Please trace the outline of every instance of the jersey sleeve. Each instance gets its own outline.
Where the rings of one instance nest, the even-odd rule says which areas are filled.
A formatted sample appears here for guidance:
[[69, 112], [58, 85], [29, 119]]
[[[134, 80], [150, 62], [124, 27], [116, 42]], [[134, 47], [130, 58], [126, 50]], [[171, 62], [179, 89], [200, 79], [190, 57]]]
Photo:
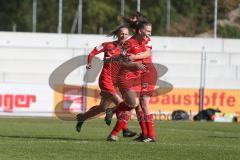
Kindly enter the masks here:
[[87, 64], [91, 63], [91, 62], [95, 55], [96, 55], [104, 51], [104, 44], [100, 44], [102, 45], [97, 46], [89, 53], [87, 62], [89, 63]]

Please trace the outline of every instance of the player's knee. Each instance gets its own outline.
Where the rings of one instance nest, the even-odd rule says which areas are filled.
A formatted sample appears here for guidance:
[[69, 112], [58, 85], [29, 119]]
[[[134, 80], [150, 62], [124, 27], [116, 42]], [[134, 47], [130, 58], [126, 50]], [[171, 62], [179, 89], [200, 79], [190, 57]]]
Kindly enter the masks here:
[[129, 107], [134, 108], [138, 107], [139, 105], [139, 101], [133, 101], [129, 103], [127, 103]]

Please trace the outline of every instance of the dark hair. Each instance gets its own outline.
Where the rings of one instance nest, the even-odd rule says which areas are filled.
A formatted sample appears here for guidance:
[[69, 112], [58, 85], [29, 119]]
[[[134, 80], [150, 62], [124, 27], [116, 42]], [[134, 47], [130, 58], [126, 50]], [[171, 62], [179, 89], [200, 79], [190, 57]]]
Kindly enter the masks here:
[[146, 26], [149, 25], [153, 25], [148, 21], [141, 21], [137, 24], [136, 24], [135, 28], [134, 28], [136, 32], [137, 32], [142, 29]]
[[[122, 19], [124, 24], [135, 30], [135, 31], [141, 29], [146, 25], [151, 25], [151, 24], [148, 20], [146, 16], [145, 17], [142, 13], [138, 12], [135, 12], [135, 14], [134, 12], [130, 18], [128, 17], [124, 17], [124, 16], [120, 18]], [[131, 20], [134, 18], [136, 18], [136, 21]]]
[[[121, 16], [120, 18], [123, 22], [125, 24], [131, 24], [135, 22], [138, 23], [140, 21], [148, 21], [146, 17], [146, 15], [145, 17], [142, 13], [138, 12], [134, 12], [131, 16], [132, 17]], [[136, 21], [132, 21], [133, 18], [136, 18], [138, 20]]]
[[137, 11], [138, 12], [136, 12], [132, 14], [132, 18], [135, 17], [136, 17], [138, 22], [141, 21], [148, 21], [147, 17], [141, 13]]
[[128, 25], [122, 24], [124, 25], [121, 25], [116, 28], [110, 32], [107, 36], [111, 36], [109, 37], [113, 36], [114, 38], [117, 37], [118, 34], [122, 28], [126, 28], [129, 29]]

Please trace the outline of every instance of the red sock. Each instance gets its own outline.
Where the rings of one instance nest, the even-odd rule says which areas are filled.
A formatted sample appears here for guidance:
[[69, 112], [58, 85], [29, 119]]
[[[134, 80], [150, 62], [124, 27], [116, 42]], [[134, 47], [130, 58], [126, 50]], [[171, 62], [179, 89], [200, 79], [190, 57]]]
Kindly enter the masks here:
[[141, 111], [136, 111], [137, 116], [139, 123], [140, 126], [142, 131], [142, 136], [147, 136], [148, 135], [148, 131], [146, 123], [145, 124], [144, 113]]
[[124, 117], [123, 118], [124, 122], [122, 126], [122, 130], [128, 130], [128, 125], [127, 124], [131, 117], [131, 112], [127, 111], [124, 112]]
[[148, 130], [148, 137], [151, 138], [155, 139], [156, 138], [155, 135], [154, 127], [153, 116], [154, 115], [150, 114], [145, 116], [147, 128]]
[[111, 133], [111, 134], [115, 136], [122, 130], [122, 126], [124, 125], [124, 120], [118, 120], [114, 128]]
[[117, 120], [117, 122], [114, 128], [111, 133], [111, 134], [116, 136], [121, 130], [125, 130], [128, 129], [127, 122], [129, 121], [130, 117], [130, 113], [126, 111], [124, 112], [120, 111], [122, 112], [116, 112]]

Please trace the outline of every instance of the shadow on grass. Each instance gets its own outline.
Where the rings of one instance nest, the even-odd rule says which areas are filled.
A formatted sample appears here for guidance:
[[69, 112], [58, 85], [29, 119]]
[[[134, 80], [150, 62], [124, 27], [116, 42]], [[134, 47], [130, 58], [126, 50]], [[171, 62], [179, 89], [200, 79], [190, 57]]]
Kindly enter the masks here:
[[28, 136], [12, 135], [0, 135], [0, 138], [5, 138], [18, 139], [22, 139], [37, 140], [44, 140], [57, 141], [61, 142], [59, 141], [64, 141], [79, 142], [83, 142], [90, 141], [88, 142], [95, 141], [93, 142], [99, 141], [103, 141], [103, 139], [95, 139], [97, 138], [91, 139], [86, 138], [84, 139], [75, 138], [61, 137], [49, 137], [45, 136], [47, 137], [41, 136]]

